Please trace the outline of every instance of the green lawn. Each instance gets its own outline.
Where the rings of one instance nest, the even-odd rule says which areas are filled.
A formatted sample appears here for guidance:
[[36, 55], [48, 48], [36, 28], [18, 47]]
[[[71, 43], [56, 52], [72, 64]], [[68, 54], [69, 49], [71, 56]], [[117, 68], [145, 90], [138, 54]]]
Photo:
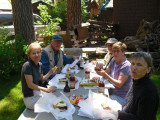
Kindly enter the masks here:
[[[4, 81], [0, 80], [0, 111], [0, 120], [17, 120], [17, 119], [23, 111], [25, 108], [23, 101], [23, 98], [21, 90], [20, 74], [13, 76], [10, 80], [6, 80]], [[157, 74], [152, 75], [151, 79], [155, 82], [157, 87], [159, 91], [159, 96], [160, 94], [160, 73], [155, 73]], [[157, 115], [157, 120], [160, 120], [160, 106]]]
[[21, 87], [20, 76], [17, 75], [16, 77], [16, 75], [14, 76], [9, 80], [2, 81], [1, 79], [0, 84], [0, 89], [1, 87], [0, 92], [0, 120], [17, 120], [17, 119], [23, 111], [25, 108], [23, 101], [23, 98], [21, 90], [22, 89]]
[[[156, 73], [152, 75], [151, 78], [153, 80], [157, 87], [159, 95], [159, 99], [160, 97], [160, 73]], [[160, 120], [160, 104], [159, 102], [159, 107], [157, 115], [157, 120]]]

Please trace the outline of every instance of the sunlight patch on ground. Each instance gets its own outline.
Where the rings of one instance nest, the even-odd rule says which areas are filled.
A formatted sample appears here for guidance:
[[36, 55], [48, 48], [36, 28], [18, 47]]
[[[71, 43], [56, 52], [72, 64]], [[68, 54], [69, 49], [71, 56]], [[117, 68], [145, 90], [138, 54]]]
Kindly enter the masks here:
[[21, 90], [21, 82], [19, 82], [15, 87], [11, 89], [8, 95], [3, 98], [0, 102], [0, 108], [1, 110], [10, 108], [10, 110], [16, 109], [16, 108], [18, 105], [19, 101], [22, 101], [23, 98]]

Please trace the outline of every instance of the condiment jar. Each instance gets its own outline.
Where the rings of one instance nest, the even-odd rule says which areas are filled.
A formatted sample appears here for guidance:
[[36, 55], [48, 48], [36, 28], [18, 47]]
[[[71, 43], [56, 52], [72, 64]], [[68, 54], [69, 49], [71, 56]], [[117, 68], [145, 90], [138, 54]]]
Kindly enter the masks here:
[[64, 88], [64, 92], [70, 92], [70, 87], [68, 85], [68, 81], [66, 81], [66, 84]]
[[75, 77], [70, 77], [70, 89], [75, 89]]
[[98, 92], [100, 93], [104, 93], [104, 90], [105, 86], [104, 81], [102, 81], [100, 80], [98, 84], [99, 88]]
[[85, 73], [85, 79], [90, 79], [90, 71], [86, 70]]

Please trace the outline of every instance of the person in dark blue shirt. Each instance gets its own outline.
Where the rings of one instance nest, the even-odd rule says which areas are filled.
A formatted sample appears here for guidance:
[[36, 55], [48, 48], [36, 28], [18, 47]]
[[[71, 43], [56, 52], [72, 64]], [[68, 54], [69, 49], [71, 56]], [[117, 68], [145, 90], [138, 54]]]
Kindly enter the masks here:
[[[47, 46], [42, 50], [41, 61], [43, 65], [43, 73], [44, 75], [48, 73], [48, 71], [54, 67], [55, 66], [59, 67], [58, 68], [57, 73], [60, 73], [64, 65], [65, 66], [66, 64], [70, 64], [75, 60], [72, 58], [67, 58], [64, 54], [62, 50], [60, 48], [63, 41], [63, 38], [59, 35], [54, 35], [51, 40], [50, 45]], [[55, 75], [51, 75], [47, 81], [51, 80]]]

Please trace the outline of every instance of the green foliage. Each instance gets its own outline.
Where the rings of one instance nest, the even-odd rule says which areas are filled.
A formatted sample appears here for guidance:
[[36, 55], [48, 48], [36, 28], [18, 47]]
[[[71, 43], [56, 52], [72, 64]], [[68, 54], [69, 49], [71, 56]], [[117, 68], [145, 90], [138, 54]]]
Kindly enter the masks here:
[[7, 0], [10, 2], [11, 4], [11, 0]]
[[90, 18], [91, 20], [91, 15], [89, 11], [86, 9], [88, 9], [88, 5], [86, 5], [86, 2], [89, 0], [81, 0], [81, 4], [82, 18], [82, 22], [87, 22]]
[[[38, 8], [40, 11], [40, 13], [42, 17], [45, 21], [48, 21], [49, 25], [50, 24], [49, 22], [52, 21], [53, 21], [54, 24], [55, 20], [53, 20], [58, 18], [62, 20], [60, 21], [61, 20], [58, 20], [59, 24], [59, 27], [60, 25], [62, 29], [66, 29], [67, 23], [67, 5], [66, 0], [55, 0], [55, 2], [53, 6], [54, 7], [47, 7], [44, 5], [39, 5]], [[82, 22], [86, 22], [87, 20], [91, 18], [91, 16], [89, 12], [87, 11], [87, 7], [89, 7], [85, 4], [86, 2], [85, 0], [81, 0], [81, 4], [82, 18]], [[46, 0], [48, 1], [46, 2], [52, 4], [50, 3], [52, 3], [50, 0]], [[44, 1], [45, 3], [46, 1]], [[62, 21], [63, 20], [63, 23]]]
[[44, 20], [45, 21], [50, 25], [46, 25], [46, 28], [41, 30], [41, 32], [40, 30], [41, 34], [45, 37], [49, 36], [53, 36], [53, 33], [56, 32], [57, 28], [57, 26], [58, 26], [60, 22], [61, 22], [63, 21], [59, 18], [51, 18], [53, 17], [49, 14], [49, 10], [47, 6], [45, 5], [39, 4], [38, 9], [40, 10], [40, 14], [41, 16]]
[[65, 0], [56, 0], [56, 1], [53, 8], [50, 13], [53, 17], [57, 17], [63, 20], [64, 21], [60, 23], [60, 25], [63, 29], [64, 28], [67, 26], [67, 4]]
[[0, 64], [1, 62], [0, 71], [0, 75], [1, 79], [9, 79], [9, 77], [10, 77], [12, 73], [18, 72], [21, 68], [23, 63], [24, 63], [25, 59], [24, 54], [24, 47], [26, 46], [26, 42], [23, 40], [21, 35], [16, 35], [14, 40], [11, 40], [11, 38], [6, 36], [10, 32], [6, 29], [0, 29], [0, 57], [1, 55]]
[[[155, 73], [151, 76], [151, 80], [153, 80], [154, 84], [155, 82], [158, 89], [160, 95], [160, 72], [156, 71], [153, 72]], [[160, 96], [159, 95], [159, 97], [160, 97]]]
[[[151, 77], [151, 81], [152, 79], [154, 83], [155, 83], [158, 90], [159, 96], [160, 94], [160, 72], [156, 71], [155, 70], [152, 76]], [[160, 120], [160, 105], [159, 103], [159, 108], [157, 114], [156, 118], [157, 116], [157, 120]], [[160, 95], [159, 98], [160, 100]]]
[[106, 39], [109, 37], [105, 36], [102, 38]]

